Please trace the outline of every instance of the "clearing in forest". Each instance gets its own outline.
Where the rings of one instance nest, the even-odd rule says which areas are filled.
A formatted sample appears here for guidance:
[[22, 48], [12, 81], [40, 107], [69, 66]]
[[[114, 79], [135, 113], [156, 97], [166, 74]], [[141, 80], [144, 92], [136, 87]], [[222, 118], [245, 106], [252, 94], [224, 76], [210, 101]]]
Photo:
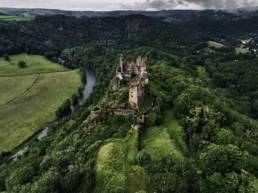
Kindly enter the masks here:
[[188, 155], [188, 150], [183, 138], [183, 129], [178, 122], [175, 117], [173, 111], [167, 111], [166, 113], [165, 111], [164, 123], [159, 126], [155, 126], [151, 127], [146, 130], [146, 133], [143, 139], [143, 144], [144, 148], [143, 151], [145, 151], [150, 155], [153, 160], [159, 160], [163, 157], [166, 156], [170, 156], [168, 155], [175, 157], [180, 158], [184, 155]]
[[225, 46], [221, 43], [213, 41], [208, 41], [208, 46], [209, 48], [218, 49], [223, 47]]
[[95, 192], [107, 193], [112, 192], [125, 192], [134, 193], [146, 189], [146, 185], [148, 177], [144, 170], [141, 166], [135, 165], [136, 156], [138, 155], [137, 149], [138, 133], [133, 129], [129, 134], [127, 138], [123, 140], [115, 139], [101, 147], [98, 153], [96, 167], [96, 178], [97, 188]]

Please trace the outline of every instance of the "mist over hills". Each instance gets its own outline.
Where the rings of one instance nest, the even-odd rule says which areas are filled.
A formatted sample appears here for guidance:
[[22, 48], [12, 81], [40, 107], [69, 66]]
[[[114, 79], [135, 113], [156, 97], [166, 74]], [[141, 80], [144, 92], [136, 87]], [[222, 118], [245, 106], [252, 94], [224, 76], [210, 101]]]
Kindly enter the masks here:
[[172, 17], [176, 19], [181, 19], [185, 20], [191, 18], [191, 19], [201, 17], [206, 17], [221, 18], [225, 19], [225, 17], [237, 18], [242, 17], [250, 17], [254, 16], [258, 14], [257, 7], [247, 7], [249, 8], [227, 10], [225, 9], [215, 10], [211, 9], [203, 10], [171, 10], [149, 11], [136, 11], [132, 10], [124, 11], [120, 10], [114, 11], [71, 11], [55, 9], [38, 9], [16, 8], [0, 8], [0, 13], [9, 15], [14, 16], [31, 16], [33, 17], [39, 15], [59, 15], [59, 14], [68, 16], [83, 17], [115, 17], [131, 15], [139, 14], [144, 15], [150, 17]]

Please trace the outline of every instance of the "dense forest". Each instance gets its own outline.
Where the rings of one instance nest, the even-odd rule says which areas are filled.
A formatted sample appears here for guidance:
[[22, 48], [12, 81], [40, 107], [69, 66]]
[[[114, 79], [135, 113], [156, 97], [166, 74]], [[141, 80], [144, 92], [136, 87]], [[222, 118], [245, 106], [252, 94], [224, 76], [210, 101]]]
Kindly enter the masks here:
[[[32, 21], [0, 22], [0, 55], [5, 56], [20, 53], [40, 54], [69, 68], [89, 68], [94, 72], [97, 80], [94, 91], [84, 106], [77, 109], [74, 114], [66, 118], [42, 142], [32, 138], [29, 142], [29, 149], [15, 161], [12, 156], [16, 152], [0, 152], [0, 192], [13, 193], [72, 193], [95, 192], [120, 193], [127, 192], [194, 193], [258, 193], [258, 72], [256, 50], [257, 46], [258, 16], [242, 17], [230, 13], [218, 12], [217, 14], [206, 12], [196, 17], [174, 21], [163, 17], [149, 17], [142, 15], [130, 15], [118, 17], [98, 17], [94, 18], [82, 17], [78, 18], [61, 15], [51, 16], [36, 16]], [[127, 106], [128, 93], [124, 89], [128, 83], [123, 83], [120, 90], [113, 92], [110, 85], [114, 78], [121, 54], [128, 60], [134, 60], [139, 56], [148, 57], [149, 83], [147, 89], [146, 107], [137, 113], [146, 115], [146, 123], [136, 138], [130, 129], [135, 115], [119, 116], [110, 116], [108, 104], [110, 98], [117, 100], [120, 105]], [[167, 111], [174, 112], [174, 119], [178, 121], [183, 131], [178, 135], [167, 130], [168, 136], [175, 144], [175, 154], [162, 153], [158, 156], [148, 149], [148, 136], [151, 129], [158, 128], [173, 119], [167, 117]], [[99, 174], [97, 167], [100, 163], [100, 153], [103, 148], [108, 148], [109, 143], [113, 145], [114, 157], [112, 161], [114, 170]], [[88, 123], [91, 112], [97, 106], [101, 106], [102, 110], [98, 121]], [[123, 166], [128, 174], [124, 183], [122, 173], [120, 177], [119, 171], [123, 171]], [[124, 159], [122, 167], [119, 158]]]

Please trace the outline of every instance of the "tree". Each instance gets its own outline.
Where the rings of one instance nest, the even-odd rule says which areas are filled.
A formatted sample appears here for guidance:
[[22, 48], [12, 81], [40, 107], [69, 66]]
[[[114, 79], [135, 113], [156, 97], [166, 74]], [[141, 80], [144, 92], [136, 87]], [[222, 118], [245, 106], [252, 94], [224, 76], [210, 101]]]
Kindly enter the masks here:
[[18, 64], [19, 67], [22, 68], [27, 68], [28, 67], [26, 63], [26, 62], [23, 61], [19, 61]]
[[237, 147], [233, 145], [220, 145], [212, 144], [210, 145], [209, 145], [206, 151], [200, 155], [200, 162], [204, 168], [206, 172], [206, 174], [210, 175], [214, 173], [215, 172], [220, 172], [223, 176], [226, 172], [227, 173], [234, 171], [239, 172], [248, 166], [248, 158], [250, 157], [248, 153], [247, 152], [243, 152]]
[[10, 61], [10, 58], [8, 54], [6, 54], [2, 57], [7, 61]]

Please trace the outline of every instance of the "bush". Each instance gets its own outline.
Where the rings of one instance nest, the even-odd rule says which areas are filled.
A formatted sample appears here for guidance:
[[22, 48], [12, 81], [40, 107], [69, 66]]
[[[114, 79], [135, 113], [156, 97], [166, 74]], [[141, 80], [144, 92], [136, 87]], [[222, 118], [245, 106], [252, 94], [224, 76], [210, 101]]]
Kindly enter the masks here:
[[28, 67], [26, 63], [27, 62], [21, 61], [19, 61], [18, 64], [19, 68], [27, 68]]
[[9, 61], [10, 61], [10, 59], [9, 55], [6, 54], [3, 56], [4, 60]]

